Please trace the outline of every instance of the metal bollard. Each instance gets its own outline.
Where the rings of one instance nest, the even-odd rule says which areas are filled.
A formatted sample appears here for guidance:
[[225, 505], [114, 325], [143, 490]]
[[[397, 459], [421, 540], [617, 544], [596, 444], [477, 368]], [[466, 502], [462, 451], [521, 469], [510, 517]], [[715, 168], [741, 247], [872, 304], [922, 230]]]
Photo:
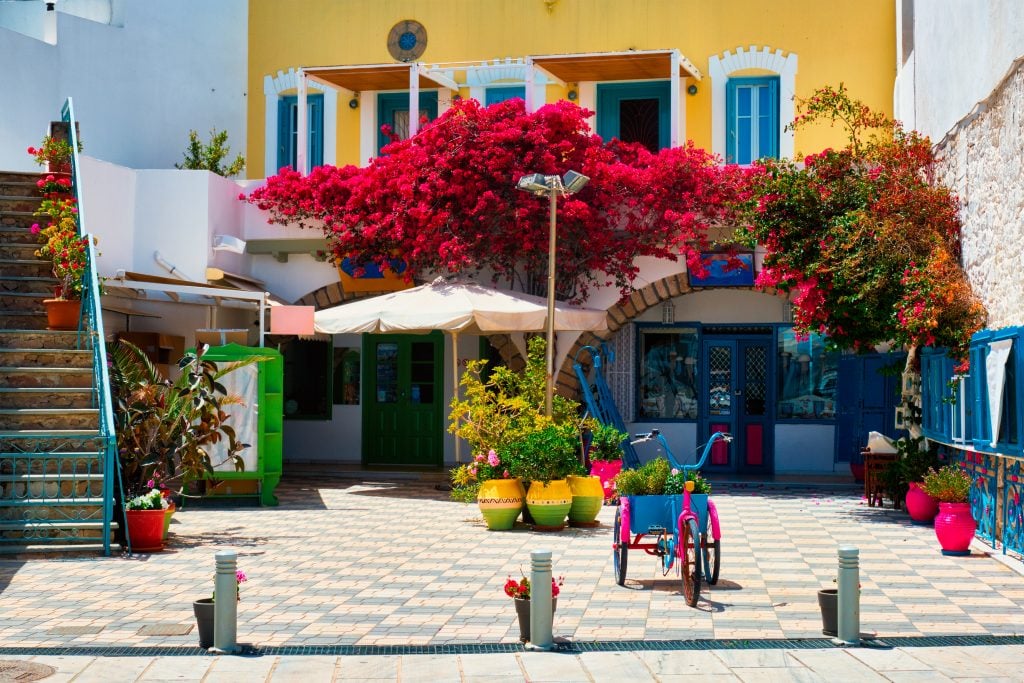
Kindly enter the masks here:
[[854, 546], [841, 546], [838, 550], [838, 566], [837, 587], [838, 591], [837, 608], [838, 614], [837, 639], [841, 644], [850, 645], [860, 645], [860, 591], [859, 568], [859, 549]]
[[553, 649], [553, 637], [552, 630], [553, 618], [551, 585], [552, 579], [552, 553], [548, 550], [536, 550], [531, 552], [531, 571], [530, 580], [531, 584], [530, 627], [531, 640], [527, 647], [531, 650], [537, 650], [548, 651]]
[[216, 571], [215, 580], [214, 639], [214, 646], [210, 651], [215, 653], [228, 654], [239, 651], [236, 641], [237, 633], [237, 595], [238, 585], [236, 576], [237, 564], [237, 553], [233, 550], [223, 550], [215, 554]]

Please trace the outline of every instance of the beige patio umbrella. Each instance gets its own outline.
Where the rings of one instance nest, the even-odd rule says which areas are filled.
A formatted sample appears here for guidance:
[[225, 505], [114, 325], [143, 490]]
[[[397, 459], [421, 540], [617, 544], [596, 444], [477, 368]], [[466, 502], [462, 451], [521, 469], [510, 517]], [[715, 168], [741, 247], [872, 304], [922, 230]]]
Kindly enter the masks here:
[[[457, 347], [459, 333], [485, 334], [544, 331], [547, 313], [547, 299], [518, 292], [496, 289], [469, 282], [449, 282], [439, 277], [431, 283], [318, 311], [314, 317], [315, 332], [327, 334], [358, 333], [426, 333], [436, 330], [448, 331], [452, 337], [452, 372], [455, 397], [459, 393]], [[602, 310], [580, 308], [558, 301], [555, 308], [555, 331], [599, 331], [607, 329], [607, 313]], [[459, 439], [455, 438], [455, 461], [460, 462]]]

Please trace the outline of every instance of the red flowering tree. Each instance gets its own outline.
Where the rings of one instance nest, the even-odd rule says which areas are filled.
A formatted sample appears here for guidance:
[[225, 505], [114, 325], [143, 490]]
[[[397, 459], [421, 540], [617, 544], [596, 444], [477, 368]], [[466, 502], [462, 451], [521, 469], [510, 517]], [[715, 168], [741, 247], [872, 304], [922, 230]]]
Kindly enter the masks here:
[[966, 359], [970, 336], [984, 324], [985, 314], [959, 265], [960, 229], [957, 200], [947, 188], [933, 184], [934, 155], [928, 139], [852, 100], [842, 86], [836, 89], [825, 87], [800, 103], [800, 114], [791, 126], [798, 128], [824, 121], [844, 125], [850, 141], [843, 150], [828, 149], [806, 158], [802, 166], [786, 160], [762, 162], [751, 178], [751, 193], [744, 207], [746, 224], [739, 237], [768, 251], [756, 285], [794, 293], [794, 324], [799, 331], [825, 333], [837, 347], [864, 349], [889, 341], [910, 347], [927, 346], [947, 347], [954, 358]]
[[712, 155], [691, 145], [652, 153], [639, 145], [603, 141], [587, 127], [589, 112], [565, 101], [527, 113], [520, 99], [485, 107], [471, 99], [459, 101], [412, 139], [391, 142], [366, 168], [321, 166], [305, 177], [285, 168], [246, 199], [269, 212], [271, 222], [323, 228], [335, 259], [348, 257], [357, 263], [382, 263], [398, 254], [408, 263], [407, 278], [426, 273], [486, 273], [514, 288], [538, 294], [545, 292], [548, 244], [548, 201], [517, 190], [516, 180], [527, 172], [559, 176], [572, 169], [591, 178], [580, 193], [558, 199], [558, 295], [575, 300], [584, 300], [591, 285], [613, 284], [626, 294], [637, 272], [636, 257], [682, 258], [699, 270], [699, 252], [708, 247], [707, 228], [723, 220], [726, 206], [740, 197], [744, 174], [734, 167], [722, 167]]

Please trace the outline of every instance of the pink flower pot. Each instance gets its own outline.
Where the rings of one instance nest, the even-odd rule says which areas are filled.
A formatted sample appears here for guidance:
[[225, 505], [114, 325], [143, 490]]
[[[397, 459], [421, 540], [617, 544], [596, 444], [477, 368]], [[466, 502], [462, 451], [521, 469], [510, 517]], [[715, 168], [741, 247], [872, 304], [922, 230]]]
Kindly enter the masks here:
[[931, 525], [938, 512], [938, 502], [924, 491], [918, 482], [911, 482], [905, 499], [906, 509], [914, 524], [925, 525]]
[[968, 503], [951, 503], [939, 502], [939, 511], [934, 521], [935, 532], [942, 549], [942, 554], [947, 555], [965, 556], [970, 554], [969, 546], [976, 529], [976, 523], [973, 517]]
[[606, 501], [611, 499], [615, 494], [613, 483], [615, 477], [622, 469], [622, 460], [615, 460], [613, 461], [594, 461], [591, 466], [591, 475], [599, 477], [604, 493], [604, 497]]

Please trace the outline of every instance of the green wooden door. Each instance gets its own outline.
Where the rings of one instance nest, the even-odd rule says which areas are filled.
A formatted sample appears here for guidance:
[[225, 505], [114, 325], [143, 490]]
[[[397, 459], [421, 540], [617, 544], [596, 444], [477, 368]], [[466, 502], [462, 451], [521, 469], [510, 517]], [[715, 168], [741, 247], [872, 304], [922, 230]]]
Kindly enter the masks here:
[[444, 403], [442, 373], [443, 338], [439, 332], [426, 335], [363, 335], [363, 345], [366, 373], [363, 396], [363, 462], [368, 465], [441, 466], [443, 462], [443, 433]]

